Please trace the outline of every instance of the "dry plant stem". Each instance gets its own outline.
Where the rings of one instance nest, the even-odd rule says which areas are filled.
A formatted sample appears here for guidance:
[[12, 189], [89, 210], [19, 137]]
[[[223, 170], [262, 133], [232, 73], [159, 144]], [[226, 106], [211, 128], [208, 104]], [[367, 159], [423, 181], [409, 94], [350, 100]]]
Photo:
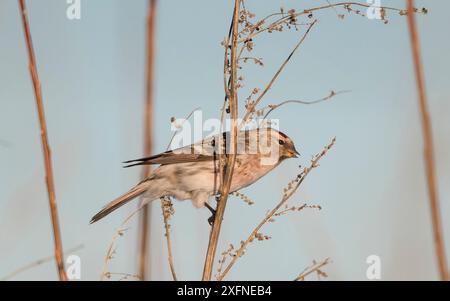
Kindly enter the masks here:
[[41, 86], [38, 74], [37, 67], [28, 19], [26, 5], [24, 0], [19, 0], [19, 4], [21, 12], [22, 23], [24, 31], [28, 54], [29, 62], [29, 68], [33, 84], [39, 120], [40, 126], [41, 139], [45, 164], [46, 182], [51, 218], [53, 232], [55, 259], [57, 264], [59, 279], [62, 281], [67, 281], [67, 278], [64, 267], [64, 260], [58, 215], [55, 194], [55, 190], [52, 166], [51, 152], [48, 140], [47, 128], [42, 95]]
[[220, 231], [226, 205], [231, 184], [236, 156], [237, 148], [237, 118], [238, 112], [237, 61], [237, 44], [239, 22], [238, 22], [241, 0], [235, 0], [235, 4], [233, 16], [231, 51], [231, 61], [230, 96], [229, 100], [230, 104], [231, 130], [231, 139], [230, 144], [232, 148], [231, 153], [227, 155], [223, 174], [223, 180], [220, 189], [220, 198], [216, 210], [215, 219], [211, 229], [208, 247], [204, 267], [202, 281], [210, 281], [212, 276], [213, 267]]
[[305, 269], [305, 270], [294, 279], [294, 281], [302, 281], [309, 275], [317, 271], [318, 271], [324, 266], [330, 263], [329, 258], [326, 258], [325, 260], [310, 267]]
[[224, 125], [224, 121], [227, 102], [230, 98], [230, 94], [231, 77], [228, 77], [228, 71], [229, 67], [228, 60], [228, 52], [230, 41], [231, 36], [233, 33], [233, 20], [230, 25], [229, 33], [227, 38], [225, 40], [224, 46], [225, 50], [224, 54], [223, 71], [223, 82], [225, 94], [223, 105], [222, 105], [220, 121], [221, 127], [221, 132], [225, 131]]
[[[144, 111], [144, 156], [150, 156], [152, 152], [153, 120], [153, 106], [154, 84], [155, 38], [156, 0], [149, 0], [147, 22], [147, 54], [146, 97]], [[151, 206], [148, 204], [143, 207], [140, 216], [140, 226], [139, 235], [140, 233], [138, 264], [140, 280], [146, 280], [148, 276], [147, 273], [149, 258], [150, 256], [148, 247], [150, 235], [150, 230]], [[146, 178], [149, 174], [151, 170], [150, 165], [144, 165], [141, 177]]]
[[[172, 251], [172, 247], [171, 236], [170, 231], [169, 216], [165, 214], [164, 202], [164, 198], [160, 198], [160, 203], [162, 212], [165, 231], [166, 242], [168, 253], [168, 261], [171, 274], [174, 281], [177, 281], [177, 278], [175, 269], [173, 256]], [[200, 108], [194, 108], [196, 109], [192, 110], [182, 123], [181, 126], [193, 115], [195, 111], [199, 109]], [[171, 138], [167, 146], [166, 150], [170, 150], [169, 149], [174, 138], [176, 134], [177, 133], [174, 133]], [[166, 199], [170, 201], [170, 197]]]
[[[180, 125], [181, 129], [182, 128], [184, 124], [187, 120], [191, 118], [195, 111], [202, 109], [200, 108], [202, 107], [198, 107], [192, 110], [187, 116]], [[169, 150], [174, 139], [177, 133], [176, 131], [171, 137], [168, 144], [166, 148], [166, 150]]]
[[443, 234], [440, 211], [435, 165], [431, 120], [428, 112], [423, 69], [421, 59], [419, 36], [417, 29], [414, 11], [414, 0], [407, 0], [407, 4], [408, 12], [407, 16], [412, 48], [419, 99], [419, 104], [421, 117], [421, 121], [424, 141], [424, 157], [428, 190], [432, 219], [435, 249], [440, 275], [440, 279], [445, 281], [449, 280]]
[[[172, 248], [170, 232], [169, 216], [165, 213], [164, 202], [164, 198], [162, 198], [160, 204], [161, 202], [161, 208], [163, 215], [165, 230], [165, 234], [168, 253], [168, 258], [169, 266], [172, 277], [174, 281], [177, 281], [176, 271], [175, 270], [173, 256], [172, 252]], [[169, 197], [168, 200], [170, 201]]]
[[140, 213], [139, 220], [139, 227], [138, 234], [139, 232], [138, 248], [139, 246], [138, 253], [139, 251], [138, 258], [138, 264], [139, 278], [143, 281], [148, 280], [148, 276], [147, 272], [148, 268], [149, 256], [150, 256], [148, 247], [150, 239], [150, 230], [149, 232], [151, 213], [151, 206], [147, 203], [142, 209]]
[[[330, 8], [334, 8], [347, 5], [356, 6], [367, 8], [371, 6], [370, 4], [361, 3], [357, 2], [340, 2], [338, 3], [330, 4], [311, 8], [303, 10], [297, 13], [291, 15], [286, 13], [274, 13], [267, 16], [260, 21], [264, 21], [264, 22], [273, 17], [281, 16], [279, 19], [271, 23], [265, 27], [257, 31], [254, 31], [246, 37], [239, 40], [239, 44], [249, 40], [254, 38], [261, 33], [267, 31], [271, 28], [275, 27], [285, 22], [291, 18], [291, 16], [297, 17], [303, 15], [307, 15], [313, 12]], [[397, 8], [384, 6], [379, 7], [387, 10], [399, 12], [403, 10]]]
[[[175, 269], [173, 256], [172, 251], [172, 246], [170, 230], [169, 218], [170, 217], [165, 214], [164, 202], [164, 198], [161, 198], [160, 202], [161, 204], [161, 208], [163, 217], [165, 232], [166, 242], [168, 253], [168, 261], [171, 274], [174, 281], [178, 281]], [[199, 109], [200, 108], [194, 108], [196, 109], [192, 110], [182, 123], [181, 126], [193, 115], [195, 111]], [[170, 150], [169, 149], [174, 138], [176, 134], [177, 133], [174, 133], [171, 138], [169, 142], [166, 150]], [[166, 198], [169, 200], [170, 202], [170, 198]]]
[[110, 278], [112, 276], [121, 276], [121, 278], [117, 281], [120, 281], [127, 280], [131, 278], [136, 278], [134, 279], [140, 280], [140, 277], [137, 275], [135, 275], [127, 273], [122, 273], [108, 272], [106, 277]]
[[317, 20], [315, 20], [315, 21], [311, 23], [306, 31], [300, 40], [279, 68], [269, 83], [264, 90], [253, 103], [253, 104], [249, 106], [240, 125], [240, 128], [244, 125], [253, 113], [256, 107], [262, 99], [271, 88], [272, 87], [276, 80], [292, 57], [294, 53], [298, 50], [299, 47], [304, 41], [308, 35], [312, 27], [316, 24]]
[[118, 238], [122, 236], [125, 230], [126, 231], [127, 229], [123, 227], [131, 220], [133, 216], [139, 212], [145, 204], [142, 204], [125, 219], [116, 231], [115, 231], [110, 244], [108, 247], [107, 253], [104, 259], [103, 267], [102, 269], [102, 273], [100, 279], [102, 282], [108, 274], [107, 270], [108, 264], [108, 263], [112, 258], [115, 251], [115, 242]]
[[[38, 266], [51, 261], [55, 259], [54, 255], [39, 259], [33, 262], [19, 268], [5, 276], [1, 278], [0, 277], [0, 281], [6, 281], [11, 279], [19, 274]], [[65, 251], [65, 253], [69, 253], [67, 254], [73, 253], [80, 250], [84, 247], [83, 245], [79, 245], [79, 246], [73, 248]]]
[[279, 210], [294, 194], [312, 169], [318, 167], [318, 163], [321, 158], [326, 155], [329, 150], [334, 146], [337, 139], [333, 138], [330, 144], [325, 147], [322, 152], [314, 157], [311, 161], [310, 166], [304, 169], [299, 180], [292, 189], [285, 193], [280, 201], [264, 218], [254, 229], [245, 241], [241, 244], [240, 248], [236, 251], [235, 255], [217, 279], [219, 281], [223, 280], [224, 278], [229, 272], [236, 262], [243, 254], [245, 250], [249, 243], [253, 240], [255, 236], [263, 226], [273, 218], [273, 217]]
[[298, 104], [310, 105], [315, 104], [329, 100], [334, 97], [340, 94], [350, 92], [348, 91], [340, 91], [336, 92], [332, 91], [328, 96], [312, 101], [292, 100], [290, 100], [284, 101], [278, 104], [267, 107], [265, 108], [270, 108], [268, 112], [264, 115], [263, 119], [266, 119], [270, 113], [282, 106], [293, 103]]
[[[104, 262], [100, 279], [102, 281], [109, 277], [107, 273], [112, 274], [107, 271], [108, 263], [113, 257], [115, 250], [115, 243], [118, 238], [124, 235], [124, 232], [129, 229], [125, 227], [128, 223], [147, 203], [142, 203], [138, 208], [129, 215], [127, 217], [117, 229], [112, 237], [110, 244], [108, 247], [106, 255], [104, 259]], [[171, 247], [170, 236], [168, 236], [167, 242], [168, 244], [170, 257], [169, 255], [169, 262], [171, 267], [171, 271], [173, 271], [174, 280], [176, 280], [176, 275], [174, 274], [173, 261], [171, 254]], [[166, 236], [170, 232], [168, 228], [168, 222], [165, 218], [166, 230]], [[142, 280], [138, 274], [137, 276], [138, 279]], [[164, 217], [164, 210], [163, 215]]]

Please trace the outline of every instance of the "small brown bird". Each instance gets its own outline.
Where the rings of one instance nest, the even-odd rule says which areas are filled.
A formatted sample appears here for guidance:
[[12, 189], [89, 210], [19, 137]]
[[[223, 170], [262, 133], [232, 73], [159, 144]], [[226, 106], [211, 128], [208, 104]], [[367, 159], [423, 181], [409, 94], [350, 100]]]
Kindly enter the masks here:
[[[109, 203], [91, 219], [91, 224], [99, 220], [138, 196], [143, 195], [146, 200], [151, 201], [166, 196], [181, 200], [190, 199], [195, 207], [200, 208], [206, 206], [214, 215], [214, 211], [208, 203], [210, 197], [218, 194], [221, 182], [219, 168], [220, 163], [219, 154], [230, 154], [230, 132], [205, 139], [198, 143], [187, 146], [145, 158], [126, 161], [127, 167], [150, 164], [157, 164], [161, 165], [144, 180], [139, 183], [123, 195]], [[237, 191], [252, 184], [279, 165], [284, 159], [297, 157], [298, 153], [291, 139], [283, 133], [271, 128], [265, 128], [238, 132], [237, 152], [230, 192]]]

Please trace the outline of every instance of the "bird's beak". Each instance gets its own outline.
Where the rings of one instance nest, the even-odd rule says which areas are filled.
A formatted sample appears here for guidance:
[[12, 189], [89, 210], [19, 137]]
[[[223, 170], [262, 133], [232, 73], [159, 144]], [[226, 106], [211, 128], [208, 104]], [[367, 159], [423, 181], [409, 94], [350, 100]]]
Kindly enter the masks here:
[[295, 148], [294, 146], [290, 151], [289, 149], [289, 157], [292, 158], [298, 158], [296, 157], [300, 156], [300, 154]]

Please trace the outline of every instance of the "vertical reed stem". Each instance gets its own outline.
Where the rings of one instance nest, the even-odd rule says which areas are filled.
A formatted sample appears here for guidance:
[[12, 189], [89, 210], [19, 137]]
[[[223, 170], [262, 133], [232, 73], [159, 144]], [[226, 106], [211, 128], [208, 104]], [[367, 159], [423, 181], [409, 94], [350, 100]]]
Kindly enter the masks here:
[[419, 100], [419, 105], [421, 117], [421, 121], [424, 143], [424, 157], [428, 190], [432, 221], [436, 257], [440, 274], [440, 279], [445, 281], [449, 280], [449, 276], [447, 266], [445, 249], [440, 212], [439, 200], [436, 175], [435, 167], [434, 150], [431, 121], [427, 106], [427, 100], [425, 88], [423, 68], [421, 60], [420, 44], [415, 17], [414, 4], [414, 0], [407, 0], [407, 5], [408, 11], [407, 15], [414, 63]]
[[[155, 38], [156, 0], [149, 0], [147, 23], [147, 46], [146, 91], [146, 95], [144, 111], [144, 156], [150, 156], [152, 152], [153, 142], [153, 107], [155, 68]], [[149, 259], [149, 250], [150, 230], [151, 208], [147, 203], [142, 209], [140, 216], [140, 229], [138, 265], [140, 279], [145, 280], [148, 278], [147, 272]], [[142, 173], [142, 177], [144, 178], [148, 176], [151, 170], [150, 165], [144, 165]]]
[[64, 267], [64, 261], [62, 245], [57, 208], [54, 182], [52, 166], [51, 152], [49, 144], [46, 123], [41, 86], [38, 74], [37, 67], [28, 18], [28, 15], [25, 2], [24, 0], [18, 0], [21, 13], [22, 22], [27, 48], [29, 63], [29, 69], [33, 85], [40, 127], [41, 140], [44, 158], [44, 163], [46, 175], [46, 184], [53, 232], [55, 260], [57, 264], [59, 279], [62, 281], [67, 281], [67, 278]]
[[208, 247], [204, 267], [202, 281], [210, 281], [212, 276], [212, 271], [222, 222], [230, 189], [236, 156], [237, 148], [237, 122], [238, 112], [237, 61], [238, 31], [239, 24], [238, 22], [241, 0], [235, 0], [235, 4], [232, 25], [231, 64], [231, 86], [229, 103], [230, 101], [231, 133], [231, 137], [230, 146], [232, 147], [231, 154], [226, 155], [226, 162], [224, 168], [224, 179], [220, 188], [220, 198], [216, 210], [215, 219], [211, 229]]

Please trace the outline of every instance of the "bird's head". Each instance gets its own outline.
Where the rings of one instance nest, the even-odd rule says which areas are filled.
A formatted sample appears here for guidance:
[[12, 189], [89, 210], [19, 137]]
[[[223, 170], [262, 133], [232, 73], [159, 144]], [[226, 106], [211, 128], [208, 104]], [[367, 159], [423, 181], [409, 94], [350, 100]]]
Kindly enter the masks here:
[[254, 130], [254, 132], [258, 138], [257, 137], [258, 145], [258, 152], [261, 156], [264, 165], [273, 165], [279, 163], [285, 159], [292, 158], [296, 158], [299, 154], [295, 147], [293, 142], [288, 136], [281, 132], [277, 130], [271, 128], [262, 129]]
[[273, 132], [276, 139], [274, 147], [278, 147], [280, 160], [283, 160], [289, 158], [296, 158], [300, 155], [298, 151], [297, 151], [293, 142], [288, 136], [281, 132], [272, 129]]

